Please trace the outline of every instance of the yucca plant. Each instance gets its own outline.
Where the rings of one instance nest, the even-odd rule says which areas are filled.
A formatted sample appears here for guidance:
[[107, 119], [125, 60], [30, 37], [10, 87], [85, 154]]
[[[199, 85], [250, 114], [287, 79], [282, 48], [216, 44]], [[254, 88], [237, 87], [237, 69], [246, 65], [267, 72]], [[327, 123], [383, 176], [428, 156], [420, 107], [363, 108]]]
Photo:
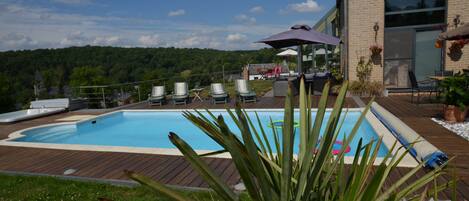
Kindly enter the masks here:
[[[410, 181], [411, 176], [424, 167], [423, 163], [416, 167], [390, 186], [384, 188], [384, 183], [391, 171], [395, 169], [405, 155], [393, 155], [393, 150], [406, 148], [398, 147], [394, 144], [378, 166], [374, 166], [381, 143], [381, 138], [373, 143], [364, 144], [361, 139], [352, 164], [346, 165], [344, 160], [345, 150], [355, 136], [372, 103], [367, 105], [351, 131], [343, 140], [343, 145], [338, 154], [332, 154], [333, 146], [339, 135], [339, 131], [345, 118], [342, 116], [345, 97], [348, 86], [346, 81], [341, 89], [327, 121], [325, 121], [326, 109], [326, 104], [328, 100], [329, 84], [326, 84], [319, 102], [316, 116], [313, 120], [311, 113], [311, 96], [306, 91], [302, 80], [300, 86], [299, 104], [300, 112], [298, 133], [295, 129], [293, 98], [290, 89], [285, 102], [284, 123], [280, 132], [272, 125], [274, 142], [270, 142], [258, 116], [252, 118], [238, 106], [234, 111], [228, 109], [229, 118], [233, 120], [239, 129], [236, 133], [228, 127], [223, 116], [215, 116], [207, 110], [208, 116], [200, 112], [184, 112], [184, 116], [220, 145], [224, 149], [211, 154], [229, 152], [232, 159], [246, 188], [247, 193], [252, 200], [265, 201], [348, 200], [384, 200], [421, 199], [428, 195], [435, 195], [445, 187], [432, 185], [429, 189], [427, 184], [445, 172], [441, 166], [415, 180]], [[184, 156], [200, 174], [221, 199], [234, 201], [239, 199], [236, 193], [215, 174], [201, 158], [211, 155], [199, 155], [182, 139], [176, 133], [170, 133], [169, 137], [172, 143], [182, 152]], [[137, 173], [126, 171], [129, 177], [162, 193], [175, 200], [191, 200], [158, 182]], [[299, 133], [299, 154], [294, 154], [294, 134]], [[424, 191], [416, 196], [418, 190]], [[258, 125], [259, 129], [254, 128]]]

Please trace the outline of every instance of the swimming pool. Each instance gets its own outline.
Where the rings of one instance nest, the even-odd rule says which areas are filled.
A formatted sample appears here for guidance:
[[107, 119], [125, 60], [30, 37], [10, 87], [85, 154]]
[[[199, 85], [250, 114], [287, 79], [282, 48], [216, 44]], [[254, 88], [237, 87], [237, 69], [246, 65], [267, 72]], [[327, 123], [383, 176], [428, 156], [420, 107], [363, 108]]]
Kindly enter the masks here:
[[[189, 143], [196, 150], [219, 150], [220, 146], [196, 127], [182, 116], [182, 111], [133, 111], [127, 110], [110, 113], [96, 118], [75, 123], [52, 125], [35, 128], [22, 131], [21, 135], [9, 141], [18, 142], [72, 145], [93, 145], [97, 146], [149, 148], [168, 149], [173, 149], [175, 148], [167, 137], [169, 132], [174, 132]], [[378, 139], [378, 135], [367, 120], [364, 120], [350, 146], [350, 151], [345, 155], [353, 157], [359, 140], [363, 139], [364, 143], [373, 143], [374, 140]], [[270, 123], [270, 117], [274, 121], [283, 119], [283, 110], [258, 110], [257, 112], [266, 131], [270, 141], [274, 143], [272, 130], [268, 126]], [[360, 115], [360, 111], [349, 111], [345, 117], [344, 124], [341, 129], [338, 139], [343, 139], [344, 135], [348, 135]], [[229, 116], [226, 111], [218, 110], [211, 111], [216, 115], [220, 114], [223, 115], [229, 126], [236, 134], [240, 132]], [[382, 157], [389, 151], [384, 144], [379, 148], [378, 157]], [[299, 135], [296, 135], [295, 144], [295, 154], [298, 150]], [[248, 109], [247, 113], [255, 120], [254, 111]], [[299, 112], [295, 112], [295, 119], [299, 119]], [[325, 119], [329, 119], [329, 113], [327, 111]], [[316, 112], [313, 112], [312, 115], [314, 119]], [[341, 148], [338, 143], [336, 149]]]

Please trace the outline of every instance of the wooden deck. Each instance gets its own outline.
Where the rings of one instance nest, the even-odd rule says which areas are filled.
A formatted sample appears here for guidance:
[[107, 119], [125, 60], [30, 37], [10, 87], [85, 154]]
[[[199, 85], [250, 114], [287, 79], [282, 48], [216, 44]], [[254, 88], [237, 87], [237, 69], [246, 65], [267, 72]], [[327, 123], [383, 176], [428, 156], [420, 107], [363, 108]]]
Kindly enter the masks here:
[[[123, 173], [124, 169], [140, 172], [166, 184], [190, 187], [208, 187], [203, 180], [182, 157], [153, 154], [140, 154], [84, 151], [74, 151], [0, 146], [0, 171], [7, 171], [56, 175], [62, 175], [68, 169], [75, 169], [76, 172], [68, 176], [74, 176], [88, 178], [120, 180], [128, 180]], [[376, 101], [400, 118], [415, 130], [436, 146], [451, 156], [457, 156], [452, 165], [456, 167], [459, 180], [456, 194], [460, 200], [469, 200], [469, 149], [469, 142], [450, 132], [444, 128], [432, 122], [429, 117], [436, 115], [438, 111], [434, 105], [425, 105], [417, 106], [410, 104], [406, 97], [397, 97], [379, 98]], [[6, 138], [10, 132], [33, 126], [56, 122], [56, 119], [78, 114], [89, 114], [89, 112], [69, 112], [8, 125], [0, 125], [0, 139]], [[240, 179], [230, 159], [210, 158], [204, 159], [225, 181], [231, 185], [238, 183]], [[234, 103], [217, 105], [213, 105], [206, 101], [175, 106], [170, 103], [161, 107], [144, 104], [133, 105], [130, 109], [179, 109], [202, 108], [218, 108], [233, 107]], [[262, 98], [256, 103], [248, 103], [243, 106], [247, 108], [279, 108], [283, 107], [284, 98]], [[385, 185], [390, 185], [411, 169], [405, 168], [398, 168], [388, 179]], [[355, 107], [358, 105], [351, 99], [347, 99], [346, 107]], [[440, 195], [442, 199], [449, 199], [452, 192], [448, 191]], [[439, 184], [445, 184], [450, 178], [446, 176], [439, 180]], [[314, 97], [313, 106], [317, 105], [318, 97]], [[420, 171], [415, 177], [421, 176], [425, 171]], [[333, 97], [328, 105], [332, 106]], [[103, 112], [94, 112], [98, 114]]]

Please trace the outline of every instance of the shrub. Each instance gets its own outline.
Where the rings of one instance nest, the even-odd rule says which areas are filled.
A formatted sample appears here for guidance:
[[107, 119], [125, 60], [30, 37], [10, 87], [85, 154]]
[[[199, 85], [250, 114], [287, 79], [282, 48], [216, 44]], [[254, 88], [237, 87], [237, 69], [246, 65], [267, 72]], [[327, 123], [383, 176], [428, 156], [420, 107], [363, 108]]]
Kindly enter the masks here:
[[371, 74], [373, 68], [373, 64], [371, 59], [370, 58], [366, 61], [365, 62], [365, 57], [360, 57], [360, 59], [357, 65], [356, 72], [358, 78], [360, 82], [365, 82], [370, 79], [369, 78]]
[[454, 105], [460, 107], [461, 109], [465, 109], [465, 107], [469, 105], [469, 76], [464, 74], [458, 74], [454, 76], [446, 78], [441, 82], [440, 86], [443, 90], [442, 94], [443, 102], [447, 105]]

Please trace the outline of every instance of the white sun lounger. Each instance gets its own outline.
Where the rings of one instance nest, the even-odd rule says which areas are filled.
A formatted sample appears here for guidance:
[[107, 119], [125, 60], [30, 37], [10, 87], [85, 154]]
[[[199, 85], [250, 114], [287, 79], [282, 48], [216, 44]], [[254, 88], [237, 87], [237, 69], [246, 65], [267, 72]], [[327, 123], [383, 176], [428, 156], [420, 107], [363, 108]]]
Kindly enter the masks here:
[[210, 95], [214, 104], [221, 103], [227, 103], [228, 101], [228, 94], [225, 90], [222, 84], [220, 83], [212, 83], [211, 86]]
[[237, 96], [239, 97], [242, 102], [255, 102], [257, 101], [256, 97], [256, 93], [253, 90], [249, 89], [248, 81], [243, 79], [240, 79], [236, 80], [235, 84]]
[[152, 92], [153, 93], [149, 94], [149, 98], [148, 100], [150, 105], [159, 105], [161, 106], [165, 101], [166, 94], [165, 87], [166, 86], [155, 86], [152, 88]]
[[177, 82], [175, 83], [174, 84], [174, 91], [172, 95], [173, 103], [176, 104], [181, 104], [179, 103], [187, 104], [188, 99], [189, 97], [188, 84], [185, 82]]

